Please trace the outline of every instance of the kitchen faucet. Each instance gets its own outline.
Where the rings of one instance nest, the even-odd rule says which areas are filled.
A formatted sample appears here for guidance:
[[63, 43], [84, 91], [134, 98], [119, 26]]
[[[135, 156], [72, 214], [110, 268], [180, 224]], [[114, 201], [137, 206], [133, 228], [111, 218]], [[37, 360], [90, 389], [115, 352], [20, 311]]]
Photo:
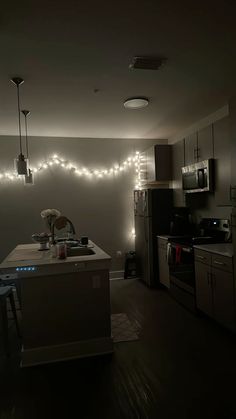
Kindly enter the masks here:
[[68, 223], [70, 227], [69, 234], [73, 236], [74, 238], [75, 234], [75, 229], [73, 224], [68, 218], [64, 216], [60, 216], [59, 218], [58, 216], [52, 225], [51, 234], [52, 245], [56, 243], [55, 236], [54, 228], [55, 226], [59, 229], [60, 229], [66, 226], [67, 222]]

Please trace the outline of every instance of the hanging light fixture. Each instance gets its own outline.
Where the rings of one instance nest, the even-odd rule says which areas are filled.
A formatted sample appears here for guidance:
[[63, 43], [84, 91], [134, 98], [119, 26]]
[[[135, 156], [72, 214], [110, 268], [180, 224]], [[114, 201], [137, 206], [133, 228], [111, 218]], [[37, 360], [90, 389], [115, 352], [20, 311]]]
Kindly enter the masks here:
[[19, 77], [15, 77], [10, 80], [16, 85], [17, 89], [17, 101], [18, 113], [19, 133], [19, 139], [20, 153], [17, 159], [15, 159], [15, 167], [18, 175], [26, 175], [28, 174], [27, 165], [28, 167], [28, 162], [25, 158], [22, 151], [22, 137], [21, 132], [20, 103], [19, 86], [25, 81], [21, 78]]
[[[23, 110], [21, 111], [24, 116], [25, 120], [25, 132], [26, 150], [26, 158], [29, 165], [29, 155], [28, 138], [28, 133], [27, 118], [29, 114], [30, 116], [30, 111], [28, 110]], [[29, 167], [27, 173], [25, 176], [25, 184], [34, 184], [33, 173], [31, 169]]]

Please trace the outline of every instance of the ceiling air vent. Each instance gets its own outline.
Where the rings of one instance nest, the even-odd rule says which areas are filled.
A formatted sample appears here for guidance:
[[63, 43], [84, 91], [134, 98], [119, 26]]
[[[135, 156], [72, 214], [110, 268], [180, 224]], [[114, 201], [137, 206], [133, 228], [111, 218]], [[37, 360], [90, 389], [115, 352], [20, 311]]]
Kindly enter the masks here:
[[157, 70], [163, 65], [163, 63], [167, 60], [163, 57], [159, 57], [141, 56], [135, 56], [134, 58], [133, 56], [132, 62], [129, 66], [129, 68], [134, 69]]

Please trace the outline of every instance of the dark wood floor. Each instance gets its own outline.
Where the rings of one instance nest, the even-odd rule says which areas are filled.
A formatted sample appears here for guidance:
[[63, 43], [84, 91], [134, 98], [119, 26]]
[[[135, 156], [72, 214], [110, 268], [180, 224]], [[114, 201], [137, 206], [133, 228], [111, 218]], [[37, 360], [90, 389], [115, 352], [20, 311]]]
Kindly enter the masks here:
[[207, 319], [194, 315], [183, 308], [170, 297], [167, 292], [160, 290], [150, 290], [136, 280], [111, 281], [112, 313], [126, 312], [140, 330], [140, 340], [131, 342], [123, 342], [115, 345], [115, 351], [111, 359], [104, 357], [59, 363], [24, 369], [19, 369], [19, 347], [15, 340], [14, 326], [11, 327], [11, 337], [14, 354], [7, 362], [1, 347], [0, 370], [1, 383], [0, 400], [0, 419], [77, 418], [116, 419], [120, 418], [129, 419], [164, 418], [198, 419], [207, 418], [236, 419], [236, 338]]

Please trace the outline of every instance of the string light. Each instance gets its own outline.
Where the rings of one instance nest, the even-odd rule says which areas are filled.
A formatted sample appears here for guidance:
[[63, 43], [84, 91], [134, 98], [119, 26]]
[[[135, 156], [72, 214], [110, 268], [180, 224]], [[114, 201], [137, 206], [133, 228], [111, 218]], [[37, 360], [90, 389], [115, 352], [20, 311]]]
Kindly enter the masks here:
[[[95, 177], [98, 179], [115, 175], [120, 174], [125, 171], [132, 166], [134, 167], [136, 175], [135, 185], [135, 189], [142, 189], [142, 171], [141, 167], [142, 163], [142, 158], [138, 150], [133, 156], [129, 156], [121, 165], [116, 164], [112, 167], [107, 169], [101, 170], [95, 169], [91, 169], [84, 167], [79, 167], [73, 164], [69, 161], [54, 154], [47, 160], [41, 162], [35, 167], [31, 169], [32, 173], [35, 174], [43, 171], [55, 165], [76, 174], [78, 176], [91, 177]], [[19, 180], [20, 178], [15, 171], [11, 172], [0, 173], [0, 181], [9, 180]]]

